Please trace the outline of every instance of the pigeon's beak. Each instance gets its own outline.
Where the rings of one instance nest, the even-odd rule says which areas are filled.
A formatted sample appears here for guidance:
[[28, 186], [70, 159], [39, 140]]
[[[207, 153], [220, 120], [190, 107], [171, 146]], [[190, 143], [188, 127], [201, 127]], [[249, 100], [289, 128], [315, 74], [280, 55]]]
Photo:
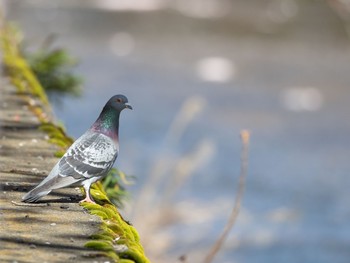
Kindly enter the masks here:
[[127, 108], [131, 110], [133, 109], [131, 105], [127, 103], [125, 103], [125, 108]]

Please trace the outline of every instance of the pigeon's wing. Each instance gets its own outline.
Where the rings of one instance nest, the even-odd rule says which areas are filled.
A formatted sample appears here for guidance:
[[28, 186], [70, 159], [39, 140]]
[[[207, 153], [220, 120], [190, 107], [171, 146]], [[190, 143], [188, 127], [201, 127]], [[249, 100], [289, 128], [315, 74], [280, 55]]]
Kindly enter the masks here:
[[66, 153], [55, 166], [47, 177], [37, 186], [25, 195], [22, 199], [25, 202], [34, 202], [51, 191], [51, 190], [60, 188], [80, 182], [90, 178], [104, 176], [112, 166], [118, 154], [118, 144], [116, 143], [110, 138], [102, 134], [88, 132], [83, 135], [68, 149]]
[[66, 177], [73, 177], [78, 180], [82, 180], [97, 177], [104, 176], [110, 169], [113, 165], [118, 155], [118, 144], [106, 135], [99, 133], [88, 132], [80, 137], [68, 150], [59, 162], [59, 175]]

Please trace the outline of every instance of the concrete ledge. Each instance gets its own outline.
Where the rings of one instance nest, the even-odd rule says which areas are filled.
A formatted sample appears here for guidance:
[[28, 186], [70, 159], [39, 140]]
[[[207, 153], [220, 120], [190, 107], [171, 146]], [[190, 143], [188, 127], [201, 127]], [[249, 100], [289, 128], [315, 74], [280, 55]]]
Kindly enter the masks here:
[[101, 253], [84, 248], [84, 244], [90, 240], [90, 236], [98, 231], [101, 220], [97, 217], [84, 212], [83, 208], [77, 203], [81, 196], [80, 191], [72, 188], [57, 191], [47, 196], [38, 205], [28, 205], [20, 203], [22, 195], [43, 179], [58, 160], [54, 155], [59, 148], [48, 142], [47, 134], [37, 129], [40, 124], [38, 118], [27, 108], [26, 99], [37, 100], [28, 94], [21, 95], [16, 93], [16, 88], [10, 85], [3, 79], [0, 85], [1, 100], [0, 105], [0, 252], [1, 262], [105, 262], [110, 260], [105, 257], [96, 257]]

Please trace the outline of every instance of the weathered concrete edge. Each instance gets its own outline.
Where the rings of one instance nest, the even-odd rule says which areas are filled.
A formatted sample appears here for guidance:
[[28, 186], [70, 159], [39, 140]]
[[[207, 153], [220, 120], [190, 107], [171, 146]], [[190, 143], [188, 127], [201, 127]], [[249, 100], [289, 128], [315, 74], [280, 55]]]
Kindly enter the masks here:
[[21, 203], [22, 195], [39, 182], [42, 177], [46, 176], [57, 160], [53, 155], [58, 148], [47, 141], [47, 136], [44, 132], [37, 129], [40, 123], [37, 117], [27, 108], [27, 100], [29, 96], [34, 104], [41, 103], [37, 98], [28, 94], [18, 94], [15, 87], [9, 84], [8, 80], [1, 75], [0, 90], [1, 95], [0, 110], [0, 224], [0, 262], [73, 262], [77, 260], [81, 262], [105, 262], [110, 260], [98, 251], [84, 249], [84, 245], [96, 231], [101, 223], [100, 218], [82, 212], [82, 208], [76, 203], [79, 198], [79, 189], [69, 188], [61, 189], [45, 197], [40, 204], [27, 204]]

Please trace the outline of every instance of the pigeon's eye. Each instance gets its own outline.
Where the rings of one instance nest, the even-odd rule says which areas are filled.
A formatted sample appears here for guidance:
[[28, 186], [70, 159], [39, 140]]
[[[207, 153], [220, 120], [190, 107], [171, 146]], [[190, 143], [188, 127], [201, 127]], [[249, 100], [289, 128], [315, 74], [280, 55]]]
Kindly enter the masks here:
[[122, 103], [122, 99], [120, 98], [119, 97], [116, 101], [119, 103]]

